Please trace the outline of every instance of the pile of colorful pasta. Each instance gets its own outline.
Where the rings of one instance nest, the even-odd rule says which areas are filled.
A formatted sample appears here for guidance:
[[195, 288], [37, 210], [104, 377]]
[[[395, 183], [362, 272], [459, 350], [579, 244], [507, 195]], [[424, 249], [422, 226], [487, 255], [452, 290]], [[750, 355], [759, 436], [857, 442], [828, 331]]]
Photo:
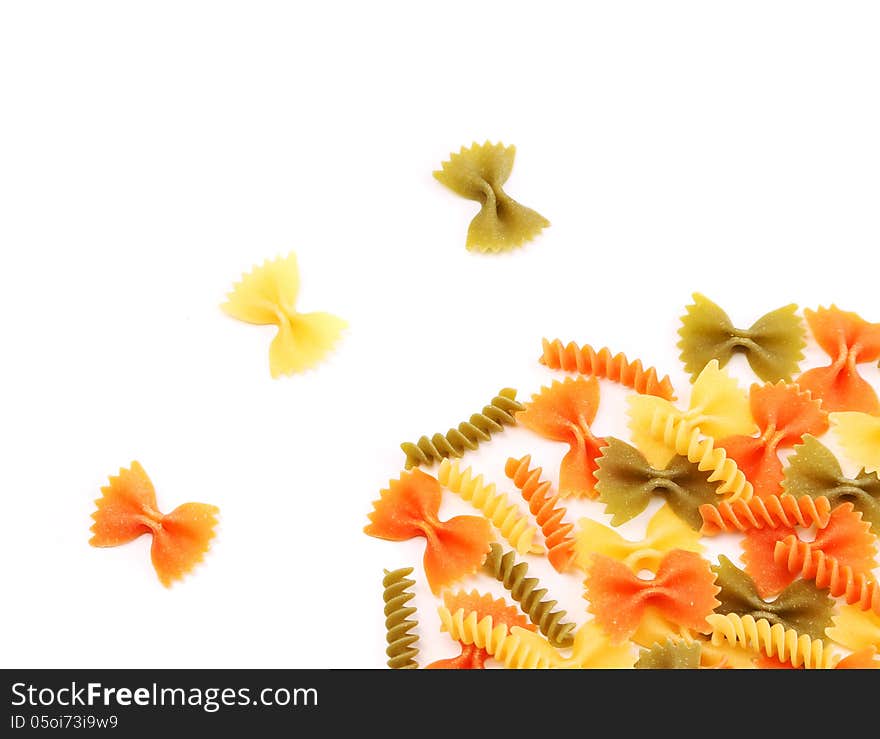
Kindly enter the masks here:
[[[483, 668], [490, 659], [507, 668], [880, 668], [880, 589], [875, 578], [880, 505], [880, 401], [874, 387], [859, 374], [858, 365], [880, 361], [880, 326], [834, 306], [804, 311], [802, 320], [793, 304], [764, 315], [748, 329], [736, 329], [722, 308], [697, 294], [681, 320], [681, 358], [692, 383], [687, 406], [678, 403], [669, 378], [609, 350], [545, 340], [540, 361], [551, 370], [567, 373], [521, 403], [513, 390], [504, 389], [483, 410], [450, 431], [403, 444], [405, 470], [378, 494], [365, 533], [396, 542], [423, 536], [426, 542], [421, 570], [436, 599], [441, 623], [459, 654], [420, 666], [412, 566], [385, 572], [383, 581], [389, 667]], [[513, 423], [569, 447], [558, 473], [557, 490], [530, 456], [508, 458], [505, 471], [521, 502], [457, 460]], [[583, 586], [584, 618], [570, 618], [528, 570], [527, 558], [541, 558]], [[600, 400], [600, 379], [628, 387], [628, 440], [599, 435], [592, 427]], [[589, 518], [572, 521], [565, 506], [572, 497], [598, 500], [612, 521], [610, 527]], [[723, 555], [707, 558], [706, 538], [722, 534], [740, 538], [741, 567]], [[644, 540], [630, 541], [614, 529], [645, 512], [654, 497], [664, 500], [646, 523]], [[758, 379], [746, 392], [724, 369], [734, 353], [742, 352]], [[476, 573], [503, 586], [508, 597], [456, 588], [456, 582]], [[454, 494], [473, 505], [474, 514], [439, 520], [442, 495]], [[808, 329], [831, 363], [800, 372]], [[828, 433], [859, 472], [850, 478], [822, 437]]]

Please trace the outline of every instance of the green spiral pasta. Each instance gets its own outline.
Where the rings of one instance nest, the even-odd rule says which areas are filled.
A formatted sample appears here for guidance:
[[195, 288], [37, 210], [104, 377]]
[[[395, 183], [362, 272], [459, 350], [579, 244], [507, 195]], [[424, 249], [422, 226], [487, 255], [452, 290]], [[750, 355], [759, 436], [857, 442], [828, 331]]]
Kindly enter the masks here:
[[383, 586], [384, 590], [383, 596], [385, 604], [384, 613], [386, 617], [387, 665], [393, 669], [417, 669], [419, 665], [416, 660], [419, 650], [416, 645], [419, 637], [410, 631], [418, 626], [418, 621], [409, 617], [416, 613], [416, 607], [405, 605], [414, 597], [414, 593], [409, 590], [416, 582], [406, 577], [414, 571], [410, 566], [392, 571], [384, 570]]
[[563, 621], [567, 613], [563, 610], [552, 610], [558, 601], [543, 599], [547, 592], [545, 588], [536, 589], [539, 584], [538, 579], [526, 577], [528, 566], [525, 562], [516, 563], [514, 551], [505, 553], [499, 544], [493, 543], [482, 568], [485, 572], [501, 582], [519, 604], [522, 610], [547, 638], [554, 647], [563, 648], [571, 646], [573, 642], [574, 623]]
[[405, 442], [400, 445], [406, 455], [405, 468], [409, 469], [415, 466], [433, 463], [449, 457], [461, 457], [466, 450], [475, 450], [481, 442], [490, 440], [492, 434], [502, 431], [505, 425], [512, 425], [516, 423], [514, 414], [525, 407], [516, 400], [516, 389], [504, 388], [494, 397], [489, 405], [483, 407], [481, 413], [473, 414], [468, 421], [460, 423], [457, 428], [452, 428], [445, 434], [435, 433], [432, 437], [422, 436], [416, 443]]

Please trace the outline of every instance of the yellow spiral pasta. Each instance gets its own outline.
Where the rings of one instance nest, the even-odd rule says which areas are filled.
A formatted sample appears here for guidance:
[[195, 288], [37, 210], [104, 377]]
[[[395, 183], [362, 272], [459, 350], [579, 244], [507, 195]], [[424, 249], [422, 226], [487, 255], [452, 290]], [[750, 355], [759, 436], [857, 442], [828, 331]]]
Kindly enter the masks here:
[[807, 669], [834, 669], [840, 657], [827, 648], [822, 641], [797, 632], [792, 629], [786, 630], [782, 624], [771, 625], [767, 619], [756, 620], [750, 615], [741, 616], [732, 613], [727, 615], [713, 614], [706, 618], [712, 628], [711, 637], [711, 644], [716, 645], [726, 642], [730, 644], [745, 646], [768, 657], [774, 657], [795, 667], [803, 667]]
[[677, 412], [671, 412], [665, 408], [657, 408], [650, 421], [649, 432], [652, 437], [659, 440], [679, 454], [698, 466], [700, 471], [711, 471], [709, 482], [723, 481], [716, 491], [720, 494], [728, 494], [726, 500], [730, 502], [738, 500], [747, 501], [753, 497], [753, 487], [732, 458], [728, 457], [724, 449], [716, 446], [713, 438], [705, 435]]
[[452, 428], [445, 434], [435, 433], [432, 437], [422, 436], [416, 443], [405, 442], [400, 445], [406, 456], [405, 467], [409, 469], [415, 466], [433, 463], [449, 457], [461, 457], [466, 450], [476, 450], [481, 442], [490, 440], [491, 434], [502, 431], [504, 426], [516, 424], [514, 414], [525, 407], [516, 400], [516, 390], [504, 387], [480, 413], [473, 414], [468, 421], [460, 423], [456, 428]]
[[474, 644], [484, 650], [509, 669], [530, 669], [549, 668], [560, 664], [561, 658], [558, 653], [542, 636], [516, 626], [509, 630], [504, 624], [494, 625], [492, 617], [488, 615], [478, 622], [476, 611], [465, 612], [463, 608], [453, 613], [443, 605], [438, 609], [443, 630], [447, 631], [454, 640], [467, 644]]
[[538, 529], [531, 525], [527, 516], [502, 492], [497, 492], [494, 483], [485, 483], [482, 474], [474, 476], [470, 466], [462, 470], [458, 462], [444, 459], [436, 475], [440, 483], [470, 503], [484, 514], [498, 530], [503, 538], [520, 554], [531, 553], [540, 554], [545, 551], [544, 547], [534, 542]]

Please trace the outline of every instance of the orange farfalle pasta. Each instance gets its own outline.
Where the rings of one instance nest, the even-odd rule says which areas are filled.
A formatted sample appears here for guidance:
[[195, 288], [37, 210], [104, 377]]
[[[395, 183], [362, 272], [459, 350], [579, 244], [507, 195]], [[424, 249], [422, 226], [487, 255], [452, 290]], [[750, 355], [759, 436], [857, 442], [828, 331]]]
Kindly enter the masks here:
[[186, 503], [163, 515], [158, 509], [153, 485], [140, 463], [134, 461], [129, 469], [121, 468], [118, 476], [111, 476], [109, 486], [101, 487], [102, 497], [96, 500], [97, 511], [91, 515], [95, 522], [91, 528], [94, 535], [89, 542], [94, 547], [112, 547], [127, 543], [144, 534], [152, 534], [151, 558], [154, 568], [162, 584], [168, 587], [193, 569], [203, 558], [213, 537], [219, 509], [215, 506], [201, 503]]
[[[468, 593], [461, 591], [445, 595], [444, 604], [451, 614], [461, 610], [468, 614], [476, 613], [477, 621], [482, 621], [486, 616], [490, 616], [495, 626], [502, 625], [510, 629], [516, 626], [533, 632], [537, 629], [514, 607], [509, 605], [502, 599], [494, 599], [489, 595], [472, 591]], [[486, 660], [492, 655], [475, 644], [460, 642], [461, 654], [455, 657], [436, 661], [428, 665], [426, 669], [484, 669]]]
[[843, 659], [837, 664], [836, 669], [880, 669], [880, 660], [877, 656], [876, 650], [870, 647], [854, 653]]
[[649, 608], [676, 626], [707, 632], [709, 628], [706, 618], [721, 603], [714, 597], [721, 589], [714, 584], [716, 578], [707, 560], [692, 552], [676, 549], [665, 555], [654, 578], [650, 580], [641, 579], [624, 564], [605, 555], [594, 555], [585, 580], [585, 597], [590, 603], [588, 610], [595, 615], [596, 621], [614, 641], [622, 641], [636, 632], [646, 609]]
[[490, 656], [486, 650], [479, 647], [475, 644], [466, 644], [462, 642], [458, 642], [461, 650], [459, 655], [449, 658], [438, 660], [427, 665], [425, 669], [459, 669], [457, 670], [485, 669], [485, 662]]
[[673, 401], [677, 398], [668, 375], [659, 380], [657, 370], [653, 367], [644, 368], [641, 360], [629, 361], [624, 353], [613, 354], [606, 346], [598, 350], [589, 345], [579, 347], [574, 341], [565, 345], [558, 338], [550, 342], [545, 337], [542, 341], [543, 351], [540, 362], [551, 369], [572, 372], [607, 379], [621, 384], [641, 394], [652, 395]]
[[548, 559], [553, 567], [559, 572], [565, 572], [571, 565], [575, 556], [575, 543], [572, 536], [573, 524], [564, 521], [566, 510], [559, 502], [559, 495], [549, 495], [551, 486], [549, 482], [541, 480], [542, 468], [538, 467], [530, 470], [531, 456], [527, 455], [519, 460], [510, 457], [505, 464], [505, 473], [521, 492], [544, 535]]
[[752, 416], [759, 428], [759, 436], [737, 435], [718, 440], [717, 445], [725, 450], [753, 485], [755, 496], [764, 497], [782, 492], [783, 466], [777, 452], [780, 448], [789, 448], [800, 442], [804, 434], [820, 435], [829, 429], [828, 413], [821, 409], [819, 401], [813, 399], [810, 393], [801, 391], [797, 386], [780, 382], [776, 384], [752, 385], [750, 392], [750, 407]]
[[[746, 571], [754, 580], [760, 595], [764, 598], [772, 597], [786, 587], [799, 575], [813, 579], [817, 575], [812, 570], [812, 565], [819, 559], [825, 561], [828, 557], [840, 567], [848, 567], [855, 573], [869, 573], [874, 566], [875, 538], [869, 531], [869, 524], [862, 520], [861, 514], [855, 511], [851, 503], [843, 503], [832, 511], [826, 526], [817, 530], [815, 539], [811, 542], [802, 542], [793, 527], [780, 527], [773, 529], [757, 529], [748, 531], [742, 544], [744, 551], [742, 557]], [[817, 587], [827, 587], [827, 583], [820, 585], [817, 578]]]
[[797, 497], [786, 493], [780, 495], [769, 495], [763, 498], [754, 497], [749, 500], [722, 501], [719, 505], [703, 504], [699, 509], [703, 522], [700, 533], [709, 537], [723, 532], [748, 531], [754, 529], [772, 529], [795, 526], [825, 528], [830, 517], [831, 504], [828, 498], [823, 496], [813, 498], [807, 495]]
[[490, 549], [491, 531], [489, 522], [482, 517], [468, 516], [457, 516], [444, 522], [439, 520], [438, 515], [442, 492], [440, 484], [434, 477], [417, 469], [401, 473], [400, 479], [390, 481], [389, 487], [380, 492], [380, 499], [373, 503], [374, 509], [369, 515], [370, 523], [363, 529], [368, 535], [392, 541], [405, 541], [421, 535], [427, 540], [423, 564], [430, 587], [435, 594], [443, 587], [475, 571], [483, 562]]
[[804, 315], [816, 340], [825, 352], [833, 358], [829, 366], [810, 369], [800, 376], [797, 382], [802, 389], [811, 391], [814, 398], [820, 398], [826, 411], [859, 411], [880, 416], [880, 401], [874, 389], [858, 374], [857, 365], [861, 363], [874, 362], [880, 359], [880, 323], [869, 323], [855, 313], [843, 311], [833, 305], [829, 308], [820, 307], [817, 311], [805, 310]]
[[595, 377], [567, 378], [564, 382], [555, 381], [548, 387], [543, 387], [516, 417], [518, 422], [545, 438], [568, 443], [571, 448], [563, 459], [560, 470], [559, 493], [563, 496], [575, 495], [596, 498], [594, 474], [605, 440], [593, 435], [590, 426], [595, 417], [599, 402], [599, 386]]

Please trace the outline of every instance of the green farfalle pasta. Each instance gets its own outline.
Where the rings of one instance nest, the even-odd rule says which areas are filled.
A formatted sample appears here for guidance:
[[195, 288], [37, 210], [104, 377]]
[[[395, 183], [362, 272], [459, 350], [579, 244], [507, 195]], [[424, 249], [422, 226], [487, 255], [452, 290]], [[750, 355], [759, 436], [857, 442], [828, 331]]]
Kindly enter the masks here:
[[851, 502], [856, 510], [862, 513], [863, 519], [871, 524], [873, 533], [880, 532], [880, 480], [876, 472], [866, 473], [863, 468], [854, 478], [844, 477], [840, 464], [834, 454], [813, 436], [805, 434], [802, 444], [795, 446], [795, 453], [789, 457], [782, 484], [785, 491], [797, 497], [805, 495], [815, 498], [822, 496], [827, 497], [834, 508], [842, 502]]
[[511, 388], [503, 388], [480, 413], [473, 414], [468, 421], [460, 423], [457, 428], [450, 429], [446, 434], [435, 433], [431, 437], [423, 436], [415, 443], [405, 442], [400, 445], [406, 456], [405, 465], [406, 469], [423, 464], [429, 464], [451, 457], [461, 457], [466, 450], [475, 450], [481, 442], [490, 440], [492, 434], [502, 431], [505, 426], [515, 424], [516, 420], [514, 414], [524, 408], [523, 404], [516, 400], [516, 390]]
[[644, 649], [640, 651], [640, 656], [634, 667], [638, 669], [696, 669], [700, 667], [701, 655], [701, 644], [696, 641], [686, 642], [682, 640], [675, 640], [668, 638], [664, 643], [655, 642], [650, 649]]
[[567, 613], [563, 610], [553, 610], [558, 601], [543, 598], [548, 591], [544, 588], [538, 588], [539, 582], [536, 578], [527, 578], [528, 566], [525, 562], [516, 563], [515, 553], [511, 551], [505, 552], [499, 544], [493, 543], [483, 566], [484, 572], [502, 583], [523, 611], [554, 647], [563, 648], [571, 646], [574, 639], [575, 624], [564, 620]]
[[515, 147], [487, 142], [481, 145], [475, 143], [469, 148], [462, 147], [459, 153], [452, 153], [448, 161], [441, 163], [441, 169], [433, 173], [435, 178], [458, 195], [482, 203], [481, 209], [471, 222], [468, 231], [466, 243], [467, 249], [483, 252], [497, 252], [510, 250], [531, 240], [544, 228], [550, 225], [549, 221], [536, 212], [516, 202], [502, 190], [502, 186], [509, 177], [514, 163]]
[[410, 590], [416, 581], [407, 578], [414, 571], [410, 566], [390, 571], [384, 569], [383, 592], [387, 647], [386, 651], [388, 668], [397, 669], [415, 669], [419, 666], [416, 659], [419, 652], [417, 645], [419, 637], [412, 632], [418, 625], [418, 621], [410, 617], [416, 615], [416, 607], [406, 605], [414, 597], [414, 593]]
[[700, 504], [717, 504], [718, 497], [716, 485], [707, 481], [712, 473], [699, 471], [698, 465], [681, 456], [675, 455], [665, 469], [660, 470], [652, 467], [638, 449], [614, 437], [607, 437], [607, 446], [603, 447], [595, 475], [597, 481], [595, 487], [600, 501], [605, 504], [605, 511], [612, 515], [612, 526], [618, 526], [633, 518], [646, 508], [653, 495], [662, 495], [676, 515], [694, 529], [699, 530], [703, 524], [699, 510]]
[[815, 639], [823, 638], [826, 630], [832, 623], [835, 601], [824, 592], [818, 590], [813, 582], [799, 579], [787, 587], [772, 601], [765, 601], [758, 593], [755, 583], [747, 573], [736, 567], [725, 555], [719, 555], [718, 564], [712, 568], [716, 575], [716, 585], [722, 589], [715, 597], [721, 602], [714, 612], [721, 614], [735, 613], [741, 616], [750, 615], [756, 620], [765, 619], [772, 624], [782, 624], [786, 630], [791, 629]]
[[692, 295], [694, 303], [686, 307], [686, 313], [681, 319], [682, 325], [678, 332], [682, 339], [677, 344], [681, 351], [680, 357], [692, 381], [712, 359], [717, 359], [721, 367], [725, 366], [735, 352], [744, 352], [752, 369], [758, 377], [767, 382], [790, 381], [803, 357], [803, 350], [806, 345], [805, 332], [802, 320], [796, 315], [797, 305], [791, 304], [768, 313], [760, 318], [748, 329], [736, 329], [727, 314], [718, 305], [699, 293]]

